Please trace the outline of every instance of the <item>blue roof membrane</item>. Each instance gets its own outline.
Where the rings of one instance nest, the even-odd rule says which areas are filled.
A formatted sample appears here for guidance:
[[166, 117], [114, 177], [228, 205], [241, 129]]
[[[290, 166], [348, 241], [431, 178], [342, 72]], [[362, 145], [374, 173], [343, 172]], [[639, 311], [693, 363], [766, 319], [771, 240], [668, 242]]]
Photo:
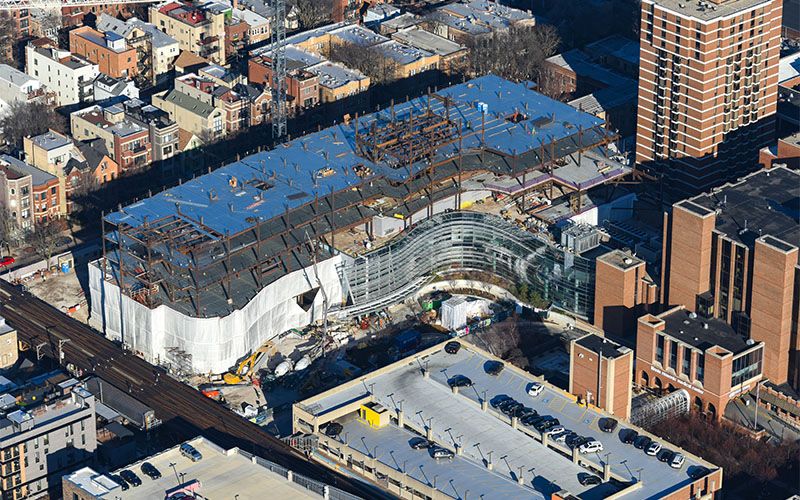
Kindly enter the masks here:
[[[363, 165], [370, 167], [374, 178], [384, 177], [395, 182], [403, 181], [410, 175], [407, 168], [394, 168], [387, 162], [374, 163], [358, 155], [355, 140], [355, 120], [307, 135], [268, 151], [255, 154], [107, 215], [106, 220], [113, 224], [125, 223], [135, 227], [172, 215], [199, 223], [221, 235], [235, 234], [254, 226], [257, 221], [268, 220], [323, 196], [355, 186], [366, 180], [354, 174], [353, 167]], [[521, 154], [578, 133], [579, 127], [584, 129], [604, 124], [602, 120], [531, 90], [525, 83], [513, 83], [492, 74], [438, 91], [439, 96], [451, 98], [450, 117], [461, 125], [464, 136], [462, 146], [465, 152], [481, 146], [481, 116], [485, 119], [485, 147], [511, 155]], [[427, 95], [395, 106], [397, 119], [424, 112], [428, 106]], [[360, 118], [357, 125], [361, 133], [367, 133], [372, 122], [385, 123], [391, 119], [391, 111], [387, 109]], [[439, 148], [436, 160], [458, 155], [458, 142]], [[430, 99], [431, 110], [444, 113], [444, 104], [438, 100]], [[505, 119], [517, 111], [527, 118], [517, 123]]]

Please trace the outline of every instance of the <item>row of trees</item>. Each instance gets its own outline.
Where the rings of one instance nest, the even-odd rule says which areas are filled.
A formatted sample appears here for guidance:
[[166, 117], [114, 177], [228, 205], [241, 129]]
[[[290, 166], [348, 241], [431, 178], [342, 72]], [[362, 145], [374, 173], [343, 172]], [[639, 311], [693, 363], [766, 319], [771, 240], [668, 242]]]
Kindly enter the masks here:
[[397, 79], [398, 71], [398, 65], [394, 60], [386, 56], [380, 49], [370, 46], [363, 46], [348, 42], [334, 44], [330, 47], [328, 57], [333, 61], [338, 62], [349, 68], [356, 69], [369, 77], [372, 85], [379, 85], [391, 83]]
[[537, 25], [532, 27], [524, 26], [518, 26], [512, 27], [505, 31], [495, 32], [488, 36], [476, 38], [469, 46], [469, 73], [475, 75], [482, 75], [490, 73], [515, 81], [530, 80], [538, 80], [544, 60], [556, 53], [561, 43], [561, 39], [556, 28], [550, 25]]
[[53, 106], [41, 101], [27, 102], [18, 101], [11, 104], [0, 119], [0, 129], [5, 142], [15, 148], [22, 148], [23, 138], [42, 134], [51, 129], [61, 132], [67, 132], [66, 118], [56, 112]]

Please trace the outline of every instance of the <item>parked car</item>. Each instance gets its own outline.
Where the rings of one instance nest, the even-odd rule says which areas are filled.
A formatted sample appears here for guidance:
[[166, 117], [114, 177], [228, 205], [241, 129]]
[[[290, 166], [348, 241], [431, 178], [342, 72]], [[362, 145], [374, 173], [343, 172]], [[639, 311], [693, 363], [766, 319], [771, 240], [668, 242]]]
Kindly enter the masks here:
[[634, 447], [638, 449], [646, 450], [650, 445], [653, 439], [643, 435], [641, 435], [634, 439]]
[[432, 443], [427, 440], [426, 438], [417, 437], [410, 440], [409, 444], [412, 449], [418, 450], [427, 449], [432, 446]]
[[576, 435], [573, 431], [567, 430], [565, 432], [559, 433], [555, 436], [551, 435], [551, 439], [552, 439], [556, 442], [562, 443], [566, 443], [567, 440], [573, 436], [577, 436]]
[[691, 479], [699, 479], [707, 475], [710, 471], [709, 469], [703, 466], [694, 466], [689, 469], [688, 474]]
[[513, 402], [513, 403], [506, 405], [502, 408], [501, 409], [502, 412], [508, 416], [512, 416], [517, 410], [522, 408], [525, 406], [518, 402]]
[[578, 479], [580, 484], [585, 486], [592, 485], [598, 485], [602, 483], [602, 480], [597, 476], [590, 474], [582, 474]]
[[544, 432], [551, 428], [555, 426], [560, 425], [560, 421], [551, 417], [548, 419], [544, 419], [533, 425], [535, 429], [540, 432]]
[[456, 341], [451, 341], [446, 343], [444, 349], [446, 353], [451, 354], [456, 354], [460, 351], [461, 346], [460, 342]]
[[685, 457], [680, 453], [673, 453], [670, 461], [669, 462], [670, 467], [677, 469], [681, 469], [685, 462]]
[[662, 462], [669, 463], [670, 463], [675, 454], [675, 453], [670, 450], [666, 449], [662, 449], [662, 450], [657, 456], [658, 460]]
[[188, 443], [185, 443], [180, 446], [180, 451], [182, 455], [186, 457], [195, 462], [202, 460], [202, 454], [198, 450]]
[[133, 487], [139, 487], [142, 483], [141, 479], [132, 471], [126, 469], [121, 471], [119, 475], [123, 479]]
[[494, 376], [499, 375], [503, 371], [504, 367], [504, 363], [499, 361], [487, 361], [485, 365], [485, 370], [487, 374]]
[[335, 438], [339, 436], [343, 430], [342, 424], [335, 422], [331, 422], [326, 425], [324, 432], [327, 437]]
[[586, 454], [590, 453], [603, 452], [603, 447], [602, 443], [596, 440], [591, 440], [580, 445], [578, 449], [581, 454]]
[[613, 418], [608, 417], [601, 419], [599, 427], [601, 431], [608, 433], [612, 432], [616, 429], [618, 425], [618, 421]]
[[650, 456], [655, 456], [660, 452], [662, 448], [661, 444], [655, 441], [651, 441], [650, 443], [645, 450], [645, 453]]
[[540, 383], [536, 382], [532, 382], [528, 388], [527, 392], [529, 396], [535, 397], [539, 395], [543, 392], [544, 386]]
[[513, 400], [514, 399], [506, 395], [498, 395], [491, 400], [490, 403], [493, 408], [498, 409], [500, 405], [502, 405], [504, 402]]
[[130, 488], [129, 487], [128, 483], [118, 475], [116, 475], [110, 474], [109, 477], [113, 482], [119, 485], [122, 491], [126, 491]]
[[161, 478], [161, 474], [159, 470], [149, 462], [144, 462], [141, 466], [142, 473], [154, 480]]
[[453, 452], [445, 448], [439, 446], [432, 448], [431, 454], [434, 459], [452, 459], [454, 456]]
[[633, 444], [638, 437], [639, 437], [638, 432], [632, 429], [625, 429], [621, 431], [623, 443], [628, 444]]
[[501, 410], [502, 411], [507, 407], [509, 406], [518, 404], [517, 401], [512, 398], [507, 399], [501, 402], [497, 405], [497, 409]]
[[579, 435], [576, 433], [574, 433], [570, 436], [568, 436], [565, 442], [569, 447], [574, 448], [578, 447], [592, 438], [586, 438]]
[[555, 425], [547, 429], [547, 431], [551, 436], [555, 434], [556, 435], [563, 433], [567, 430], [561, 425]]
[[12, 265], [15, 261], [14, 257], [8, 256], [4, 256], [0, 257], [0, 267], [6, 267]]
[[470, 378], [463, 375], [457, 375], [452, 377], [448, 380], [448, 384], [449, 384], [451, 388], [456, 387], [460, 388], [463, 387], [471, 387], [473, 384]]
[[536, 410], [526, 406], [521, 406], [516, 408], [516, 409], [512, 415], [520, 419], [530, 415], [537, 414]]
[[533, 426], [538, 422], [545, 418], [544, 417], [537, 414], [533, 414], [522, 418], [521, 422], [525, 425], [529, 426]]

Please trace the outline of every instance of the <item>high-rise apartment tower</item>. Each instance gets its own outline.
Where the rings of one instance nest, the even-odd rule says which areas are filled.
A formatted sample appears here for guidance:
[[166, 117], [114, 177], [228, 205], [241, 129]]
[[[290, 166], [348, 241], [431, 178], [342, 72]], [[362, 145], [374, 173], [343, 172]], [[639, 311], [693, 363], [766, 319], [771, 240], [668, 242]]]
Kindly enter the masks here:
[[730, 0], [724, 1], [642, 0], [640, 61], [636, 160], [644, 169], [662, 172], [668, 181], [664, 186], [681, 193], [695, 193], [732, 180], [757, 167], [757, 151], [772, 140], [776, 107], [782, 5], [780, 0]]

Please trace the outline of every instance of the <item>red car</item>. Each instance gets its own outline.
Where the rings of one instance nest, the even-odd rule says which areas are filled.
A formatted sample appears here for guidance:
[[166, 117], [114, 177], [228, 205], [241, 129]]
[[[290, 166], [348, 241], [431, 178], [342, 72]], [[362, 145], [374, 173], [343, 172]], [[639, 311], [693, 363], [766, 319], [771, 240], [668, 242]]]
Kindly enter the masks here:
[[0, 267], [5, 267], [9, 266], [15, 262], [14, 258], [10, 256], [2, 256], [4, 257], [0, 257]]

